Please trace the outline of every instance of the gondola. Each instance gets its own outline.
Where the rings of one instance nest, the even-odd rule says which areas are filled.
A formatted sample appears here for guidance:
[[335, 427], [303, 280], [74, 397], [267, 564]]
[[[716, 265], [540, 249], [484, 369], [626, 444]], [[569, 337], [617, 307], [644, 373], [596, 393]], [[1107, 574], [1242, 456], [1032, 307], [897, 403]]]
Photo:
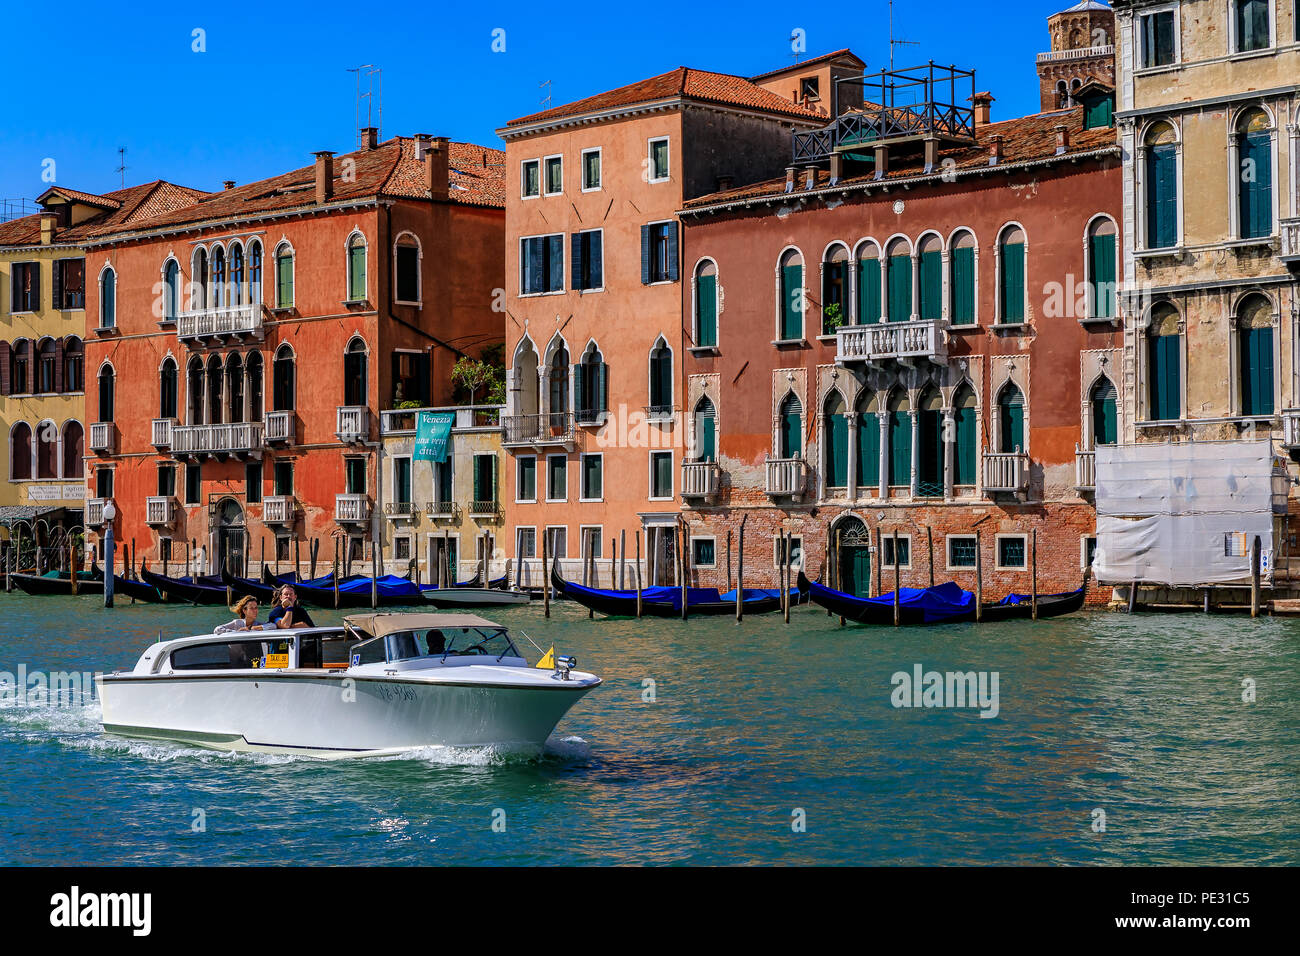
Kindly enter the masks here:
[[[953, 623], [976, 620], [974, 595], [951, 582], [928, 588], [900, 588], [899, 593], [898, 624], [907, 626]], [[837, 615], [859, 623], [891, 626], [895, 623], [893, 591], [875, 598], [861, 598], [809, 581], [801, 570], [798, 578], [800, 589], [807, 589], [813, 602]], [[982, 604], [980, 617], [983, 623], [1032, 618], [1032, 596], [1013, 593], [999, 602]], [[1083, 605], [1086, 595], [1086, 584], [1075, 591], [1038, 596], [1038, 618], [1058, 616], [1076, 611]]]
[[[632, 617], [636, 615], [637, 594], [635, 590], [609, 590], [592, 588], [566, 581], [560, 574], [556, 565], [551, 568], [551, 584], [557, 596], [568, 598], [594, 611], [610, 616]], [[711, 588], [686, 588], [687, 615], [715, 615], [736, 614], [735, 592], [730, 592], [730, 598]], [[658, 586], [643, 589], [641, 593], [642, 616], [681, 617], [681, 589], [677, 587]], [[759, 614], [778, 610], [781, 605], [779, 592], [746, 590], [742, 604], [744, 614]]]
[[165, 599], [155, 586], [139, 579], [128, 578], [118, 575], [114, 575], [114, 596], [128, 597], [136, 601], [147, 603], [166, 603]]
[[153, 587], [167, 603], [177, 603], [210, 606], [226, 605], [228, 598], [226, 587], [218, 585], [214, 586], [169, 577], [151, 572], [141, 563], [140, 574], [141, 581]]
[[[28, 594], [37, 596], [54, 595], [72, 595], [72, 584], [70, 576], [62, 572], [48, 572], [43, 575], [13, 573], [9, 575], [15, 586]], [[82, 572], [78, 575], [77, 586], [77, 594], [103, 594], [103, 580], [102, 573]]]

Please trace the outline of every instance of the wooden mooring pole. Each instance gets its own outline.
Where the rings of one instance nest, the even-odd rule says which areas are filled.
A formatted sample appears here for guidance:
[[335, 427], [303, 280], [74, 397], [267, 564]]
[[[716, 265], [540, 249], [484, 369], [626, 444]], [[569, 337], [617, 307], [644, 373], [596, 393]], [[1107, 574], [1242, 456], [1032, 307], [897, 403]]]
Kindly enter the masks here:
[[1251, 553], [1251, 618], [1257, 618], [1259, 614], [1261, 594], [1261, 537], [1257, 535], [1253, 538]]
[[744, 581], [743, 577], [744, 563], [744, 540], [745, 524], [749, 515], [745, 514], [742, 518], [738, 532], [737, 565], [736, 586], [736, 621], [739, 625], [743, 620], [743, 613]]
[[899, 627], [901, 620], [900, 587], [899, 537], [896, 528], [893, 533], [893, 550], [894, 584], [893, 603], [894, 625]]
[[977, 528], [975, 534], [975, 618], [976, 622], [982, 621], [982, 555], [980, 534]]
[[1031, 614], [1032, 620], [1038, 620], [1038, 596], [1037, 573], [1037, 529], [1033, 528], [1031, 536]]

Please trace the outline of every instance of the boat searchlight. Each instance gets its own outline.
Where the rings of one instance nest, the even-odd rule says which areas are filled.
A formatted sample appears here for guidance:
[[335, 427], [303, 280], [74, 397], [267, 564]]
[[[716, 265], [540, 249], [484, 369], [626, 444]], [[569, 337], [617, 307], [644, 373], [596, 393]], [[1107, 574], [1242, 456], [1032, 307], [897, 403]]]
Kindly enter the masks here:
[[570, 671], [577, 667], [577, 657], [557, 655], [555, 661], [556, 674], [560, 676], [561, 679], [566, 681], [570, 679]]

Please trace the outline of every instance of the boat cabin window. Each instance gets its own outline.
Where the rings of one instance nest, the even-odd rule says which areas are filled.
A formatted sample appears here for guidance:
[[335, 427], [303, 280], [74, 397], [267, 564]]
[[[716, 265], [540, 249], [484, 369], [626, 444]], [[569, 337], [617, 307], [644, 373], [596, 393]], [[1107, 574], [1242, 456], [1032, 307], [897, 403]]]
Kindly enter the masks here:
[[298, 666], [302, 668], [317, 669], [346, 669], [349, 665], [352, 649], [361, 642], [358, 637], [339, 631], [304, 635], [299, 636], [300, 645]]
[[363, 664], [409, 660], [427, 656], [441, 657], [462, 656], [521, 657], [505, 629], [468, 627], [415, 630], [398, 632], [357, 644], [352, 650], [352, 663]]
[[290, 641], [286, 640], [240, 640], [196, 645], [179, 648], [170, 655], [170, 665], [173, 670], [199, 670], [242, 669], [260, 666], [267, 654], [288, 654]]

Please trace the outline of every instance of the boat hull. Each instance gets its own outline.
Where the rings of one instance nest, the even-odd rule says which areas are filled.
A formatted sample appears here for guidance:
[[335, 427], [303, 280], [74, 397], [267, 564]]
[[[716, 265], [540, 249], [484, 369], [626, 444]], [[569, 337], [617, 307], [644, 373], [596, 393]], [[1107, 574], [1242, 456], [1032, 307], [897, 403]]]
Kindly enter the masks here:
[[333, 758], [400, 752], [430, 746], [467, 747], [490, 746], [540, 748], [567, 711], [599, 683], [599, 679], [539, 682], [493, 685], [476, 682], [437, 681], [294, 671], [152, 676], [115, 675], [98, 677], [105, 732], [124, 736], [170, 740], [215, 749], [297, 754]]
[[[566, 580], [553, 567], [551, 575], [552, 586], [557, 596], [572, 600], [591, 610], [610, 616], [634, 617], [637, 613], [636, 591], [608, 591], [586, 587]], [[688, 597], [687, 616], [711, 616], [732, 615], [736, 614], [736, 601], [730, 600], [691, 601]], [[651, 600], [643, 594], [641, 602], [641, 615], [666, 618], [680, 618], [682, 614], [679, 594], [675, 592], [673, 601]], [[746, 597], [742, 602], [743, 614], [771, 613], [780, 609], [781, 603], [779, 596]]]
[[[50, 578], [43, 576], [13, 573], [9, 576], [14, 585], [30, 595], [42, 596], [49, 595], [72, 595], [72, 580], [66, 577]], [[79, 578], [77, 584], [77, 594], [103, 594], [103, 579]]]
[[493, 588], [447, 588], [443, 589], [428, 589], [423, 592], [423, 599], [437, 608], [465, 608], [509, 606], [529, 603], [531, 597], [527, 592], [502, 590]]

